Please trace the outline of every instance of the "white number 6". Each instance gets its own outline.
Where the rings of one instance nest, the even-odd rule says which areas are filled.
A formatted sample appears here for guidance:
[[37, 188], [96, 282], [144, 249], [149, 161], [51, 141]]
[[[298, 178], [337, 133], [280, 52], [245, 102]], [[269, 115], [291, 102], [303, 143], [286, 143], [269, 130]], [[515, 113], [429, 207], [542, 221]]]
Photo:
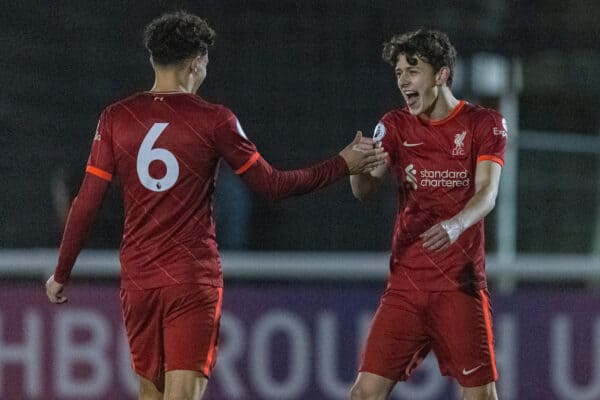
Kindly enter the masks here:
[[[152, 147], [158, 138], [167, 127], [169, 123], [155, 123], [148, 132], [140, 146], [137, 158], [137, 174], [143, 186], [150, 190], [157, 192], [165, 191], [173, 187], [177, 180], [179, 173], [179, 167], [176, 157], [169, 151], [162, 148], [153, 149]], [[149, 173], [149, 167], [151, 163], [156, 160], [161, 161], [166, 165], [166, 175], [160, 179], [154, 179]]]

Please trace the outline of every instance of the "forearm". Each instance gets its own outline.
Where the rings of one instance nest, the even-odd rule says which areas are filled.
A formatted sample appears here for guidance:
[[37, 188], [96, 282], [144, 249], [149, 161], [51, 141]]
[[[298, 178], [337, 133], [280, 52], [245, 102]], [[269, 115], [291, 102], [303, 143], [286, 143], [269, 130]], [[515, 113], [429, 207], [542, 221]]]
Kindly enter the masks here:
[[306, 168], [293, 170], [281, 171], [274, 168], [265, 160], [261, 157], [251, 168], [242, 175], [242, 177], [252, 190], [260, 194], [264, 197], [272, 201], [281, 200], [294, 195], [299, 195], [311, 192], [329, 185], [347, 175], [348, 171], [346, 163], [342, 157], [338, 155], [322, 162]]
[[372, 197], [376, 194], [383, 181], [383, 179], [387, 172], [387, 163], [383, 163], [383, 164], [369, 172], [350, 176], [350, 181], [353, 194], [359, 200], [363, 201]]
[[95, 217], [101, 205], [104, 193], [109, 183], [94, 176], [86, 175], [83, 182], [80, 190], [77, 196], [73, 201], [65, 227], [60, 247], [57, 267], [55, 268], [54, 278], [56, 282], [63, 284], [68, 281], [74, 264], [77, 257], [82, 248]]
[[489, 187], [481, 190], [474, 195], [467, 203], [464, 208], [451, 219], [456, 221], [461, 227], [463, 231], [480, 221], [494, 209], [497, 192]]
[[371, 197], [376, 194], [381, 184], [382, 179], [375, 177], [368, 173], [364, 173], [350, 176], [350, 182], [352, 190], [354, 197], [362, 201], [367, 199]]

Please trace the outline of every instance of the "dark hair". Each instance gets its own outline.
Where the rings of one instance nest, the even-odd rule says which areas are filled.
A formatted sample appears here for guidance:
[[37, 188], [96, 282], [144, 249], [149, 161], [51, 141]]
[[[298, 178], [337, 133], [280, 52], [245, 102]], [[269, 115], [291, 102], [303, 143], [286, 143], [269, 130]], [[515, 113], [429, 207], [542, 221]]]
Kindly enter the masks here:
[[209, 46], [214, 45], [215, 32], [201, 17], [181, 11], [163, 15], [155, 19], [145, 27], [144, 34], [144, 42], [145, 46], [149, 51], [154, 62], [163, 65], [174, 64], [199, 54], [206, 54]]
[[389, 42], [384, 43], [382, 58], [394, 67], [397, 63], [399, 54], [404, 54], [409, 64], [414, 65], [417, 63], [417, 56], [426, 62], [432, 65], [435, 73], [445, 66], [449, 68], [448, 87], [452, 84], [454, 69], [457, 56], [456, 50], [450, 42], [448, 36], [444, 33], [433, 30], [425, 30], [421, 29], [416, 31], [401, 34], [393, 36]]

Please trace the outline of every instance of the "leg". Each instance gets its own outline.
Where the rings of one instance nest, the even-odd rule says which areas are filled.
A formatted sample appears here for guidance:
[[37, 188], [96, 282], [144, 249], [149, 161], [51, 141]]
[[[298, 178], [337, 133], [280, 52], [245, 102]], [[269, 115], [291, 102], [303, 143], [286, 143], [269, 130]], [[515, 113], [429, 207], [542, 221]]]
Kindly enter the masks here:
[[359, 372], [357, 379], [352, 388], [350, 398], [352, 400], [384, 400], [388, 397], [396, 382], [378, 375], [366, 372]]
[[496, 390], [495, 384], [496, 383], [492, 382], [486, 385], [475, 387], [462, 387], [463, 391], [463, 400], [498, 400], [498, 396]]
[[139, 379], [139, 391], [138, 400], [163, 400], [163, 393], [159, 391], [159, 389], [150, 381], [138, 375]]
[[158, 289], [149, 289], [149, 290], [121, 291], [121, 298], [123, 310], [123, 316], [131, 354], [132, 368], [139, 378], [139, 400], [163, 400], [164, 380], [162, 343], [163, 341], [161, 325], [161, 308]]
[[165, 400], [199, 400], [203, 397], [207, 383], [215, 364], [217, 355], [217, 346], [222, 294], [221, 289], [203, 285], [185, 284], [164, 288], [162, 293], [165, 300], [164, 337], [165, 371]]
[[351, 390], [351, 400], [383, 400], [387, 398], [396, 382], [406, 380], [420, 364], [430, 350], [431, 346], [430, 338], [425, 334], [425, 325], [420, 315], [427, 298], [420, 293], [404, 291], [393, 291], [389, 290], [384, 293], [372, 322], [363, 353], [358, 376], [354, 385]]
[[449, 375], [455, 378], [461, 387], [462, 395], [461, 399], [472, 400], [496, 400], [497, 396], [494, 382], [498, 379], [493, 344], [493, 337], [491, 317], [491, 309], [487, 291], [483, 290], [478, 292], [441, 292], [433, 296], [431, 316], [431, 334], [434, 339], [433, 350], [437, 357], [443, 375]]
[[199, 372], [186, 370], [172, 370], [165, 373], [165, 387], [164, 400], [201, 400], [205, 391], [207, 383], [207, 378]]

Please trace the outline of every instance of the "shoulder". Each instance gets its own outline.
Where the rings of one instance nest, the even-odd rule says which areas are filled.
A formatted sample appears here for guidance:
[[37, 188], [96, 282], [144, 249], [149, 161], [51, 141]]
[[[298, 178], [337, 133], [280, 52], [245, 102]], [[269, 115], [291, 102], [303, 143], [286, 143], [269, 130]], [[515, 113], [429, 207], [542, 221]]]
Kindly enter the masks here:
[[200, 95], [190, 94], [189, 96], [185, 96], [188, 101], [192, 103], [196, 106], [201, 110], [209, 115], [214, 119], [215, 123], [219, 124], [231, 119], [235, 118], [235, 114], [226, 106], [222, 104], [210, 102], [199, 96]]
[[383, 115], [377, 125], [376, 130], [382, 125], [384, 126], [387, 131], [393, 131], [398, 132], [405, 129], [407, 125], [410, 125], [416, 118], [405, 108], [400, 108], [389, 111]]
[[406, 107], [402, 107], [386, 112], [381, 119], [382, 122], [391, 124], [404, 123], [408, 122], [414, 118], [410, 113]]
[[496, 110], [469, 103], [466, 103], [464, 107], [464, 115], [472, 121], [476, 123], [496, 122], [503, 121], [504, 119], [501, 113]]

